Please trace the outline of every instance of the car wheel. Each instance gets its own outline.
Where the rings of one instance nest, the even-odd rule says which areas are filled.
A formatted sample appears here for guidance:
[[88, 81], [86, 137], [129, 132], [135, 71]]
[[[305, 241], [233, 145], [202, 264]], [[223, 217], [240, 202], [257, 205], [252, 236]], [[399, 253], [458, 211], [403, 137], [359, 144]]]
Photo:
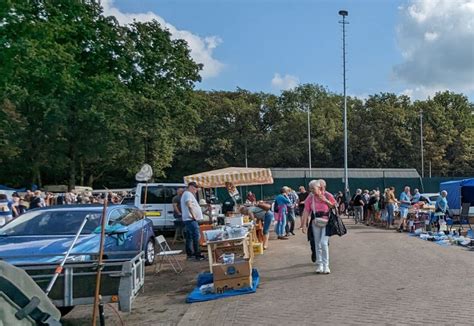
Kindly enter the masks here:
[[147, 265], [151, 265], [154, 263], [155, 259], [155, 243], [153, 238], [150, 238], [146, 245], [145, 250], [145, 260], [146, 258], [145, 264]]
[[58, 309], [60, 312], [62, 317], [68, 314], [74, 307], [75, 306], [66, 306], [62, 307], [58, 307]]

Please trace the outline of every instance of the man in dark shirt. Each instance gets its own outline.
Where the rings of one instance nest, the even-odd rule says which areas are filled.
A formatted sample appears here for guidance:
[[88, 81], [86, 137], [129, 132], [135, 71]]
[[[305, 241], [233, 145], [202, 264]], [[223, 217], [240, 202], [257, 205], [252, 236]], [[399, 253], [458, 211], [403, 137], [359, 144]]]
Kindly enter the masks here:
[[353, 205], [355, 222], [356, 224], [360, 222], [361, 224], [363, 221], [363, 211], [364, 205], [362, 191], [361, 189], [357, 189], [355, 195], [354, 194]]
[[[179, 188], [178, 190], [177, 188], [177, 193], [172, 199], [173, 210], [173, 214], [175, 218], [174, 225], [175, 223], [176, 230], [174, 238], [173, 243], [177, 241], [183, 241], [184, 239], [184, 223], [182, 219], [181, 202], [181, 197], [184, 191], [184, 188]], [[180, 239], [177, 238], [179, 237]]]
[[34, 193], [33, 197], [31, 199], [29, 208], [31, 209], [40, 208], [38, 207], [43, 207], [41, 197], [41, 191], [37, 190]]
[[[306, 190], [304, 186], [300, 186], [299, 188], [298, 197], [298, 215], [301, 217], [303, 213], [304, 209], [304, 203], [309, 194]], [[302, 227], [302, 225], [300, 225], [299, 229], [303, 228]]]

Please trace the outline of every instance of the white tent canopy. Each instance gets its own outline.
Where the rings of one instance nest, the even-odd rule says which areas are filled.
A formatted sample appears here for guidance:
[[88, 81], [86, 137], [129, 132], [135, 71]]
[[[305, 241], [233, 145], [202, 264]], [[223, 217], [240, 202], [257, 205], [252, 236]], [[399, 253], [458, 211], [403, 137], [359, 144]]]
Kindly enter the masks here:
[[209, 188], [224, 187], [226, 182], [230, 182], [237, 186], [241, 186], [269, 184], [273, 184], [273, 179], [271, 170], [266, 168], [254, 168], [232, 167], [220, 169], [187, 176], [184, 177], [184, 181], [187, 185], [190, 182], [196, 182], [200, 187]]

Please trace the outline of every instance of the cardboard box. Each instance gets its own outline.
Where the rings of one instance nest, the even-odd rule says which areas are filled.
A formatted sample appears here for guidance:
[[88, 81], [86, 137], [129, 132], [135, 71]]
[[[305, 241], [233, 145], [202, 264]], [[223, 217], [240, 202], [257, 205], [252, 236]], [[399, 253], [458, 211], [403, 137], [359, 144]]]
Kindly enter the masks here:
[[234, 290], [251, 287], [252, 285], [252, 276], [250, 275], [246, 277], [235, 278], [220, 280], [214, 280], [214, 288], [216, 293], [222, 293], [228, 290]]
[[235, 262], [232, 264], [216, 264], [212, 266], [212, 269], [214, 282], [221, 280], [225, 280], [235, 278], [239, 278], [248, 277], [251, 273], [251, 263], [247, 260], [240, 260]]

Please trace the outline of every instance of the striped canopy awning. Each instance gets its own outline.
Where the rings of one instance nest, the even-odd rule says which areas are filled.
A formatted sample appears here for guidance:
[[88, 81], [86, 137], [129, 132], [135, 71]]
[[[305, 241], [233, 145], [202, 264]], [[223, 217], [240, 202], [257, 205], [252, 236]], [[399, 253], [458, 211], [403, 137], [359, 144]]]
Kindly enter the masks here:
[[220, 169], [187, 176], [183, 177], [186, 184], [193, 181], [197, 183], [200, 187], [209, 188], [224, 187], [226, 182], [232, 182], [235, 186], [250, 185], [273, 184], [273, 177], [270, 169], [262, 168], [252, 168], [230, 167], [228, 168]]

